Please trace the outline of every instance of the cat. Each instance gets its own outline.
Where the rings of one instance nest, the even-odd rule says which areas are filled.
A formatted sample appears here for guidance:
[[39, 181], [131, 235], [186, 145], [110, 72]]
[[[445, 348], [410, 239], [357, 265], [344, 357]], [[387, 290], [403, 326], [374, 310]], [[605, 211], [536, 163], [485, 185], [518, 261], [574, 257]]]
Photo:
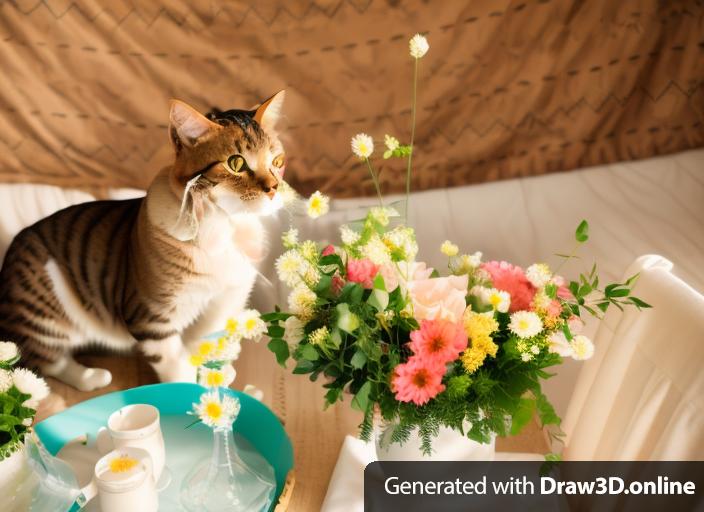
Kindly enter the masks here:
[[267, 238], [260, 217], [275, 213], [284, 202], [277, 190], [284, 174], [285, 160], [283, 147], [274, 129], [285, 97], [282, 90], [253, 110], [214, 111], [206, 117], [182, 101], [171, 101], [169, 134], [175, 155], [174, 163], [157, 174], [144, 198], [90, 202], [68, 207], [24, 229], [14, 239], [7, 252], [0, 273], [0, 339], [13, 341], [19, 345], [24, 363], [83, 391], [105, 387], [113, 380], [109, 370], [82, 366], [72, 358], [73, 351], [95, 343], [116, 351], [136, 350], [148, 360], [162, 381], [195, 381], [195, 368], [189, 364], [183, 331], [198, 331], [198, 324], [212, 323], [212, 319], [244, 308], [257, 276], [257, 264], [265, 255]]

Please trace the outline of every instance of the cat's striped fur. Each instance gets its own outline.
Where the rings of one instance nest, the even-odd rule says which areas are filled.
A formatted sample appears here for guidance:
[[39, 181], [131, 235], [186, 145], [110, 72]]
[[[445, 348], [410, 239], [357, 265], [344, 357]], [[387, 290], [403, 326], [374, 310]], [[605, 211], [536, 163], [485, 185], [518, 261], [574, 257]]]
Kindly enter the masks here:
[[[188, 363], [182, 335], [187, 328], [244, 307], [257, 274], [256, 263], [262, 257], [266, 239], [258, 216], [274, 211], [281, 204], [276, 191], [282, 172], [282, 147], [273, 129], [284, 96], [281, 92], [253, 111], [231, 111], [212, 114], [209, 120], [181, 102], [172, 103], [170, 132], [176, 155], [175, 163], [157, 175], [145, 198], [120, 201], [97, 201], [65, 208], [17, 234], [6, 254], [0, 274], [0, 339], [18, 342], [24, 362], [85, 391], [109, 384], [111, 377], [107, 370], [86, 368], [73, 361], [72, 352], [93, 342], [122, 352], [136, 348], [150, 361], [162, 380], [194, 380], [194, 370]], [[245, 164], [236, 172], [226, 162], [238, 154]]]

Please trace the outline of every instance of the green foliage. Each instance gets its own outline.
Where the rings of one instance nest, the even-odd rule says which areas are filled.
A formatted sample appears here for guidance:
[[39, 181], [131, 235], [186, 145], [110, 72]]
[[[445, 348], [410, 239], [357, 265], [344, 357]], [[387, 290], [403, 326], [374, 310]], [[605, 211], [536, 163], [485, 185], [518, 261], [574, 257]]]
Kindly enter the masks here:
[[0, 461], [13, 453], [24, 439], [29, 430], [25, 423], [31, 423], [35, 415], [36, 411], [23, 405], [25, 401], [32, 397], [31, 395], [22, 393], [15, 386], [11, 386], [6, 392], [0, 393]]

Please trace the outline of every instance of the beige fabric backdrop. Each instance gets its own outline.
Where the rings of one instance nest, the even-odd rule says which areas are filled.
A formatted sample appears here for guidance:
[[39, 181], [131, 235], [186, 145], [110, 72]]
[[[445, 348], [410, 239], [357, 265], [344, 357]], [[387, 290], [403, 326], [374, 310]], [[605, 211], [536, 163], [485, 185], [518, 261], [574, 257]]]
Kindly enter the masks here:
[[[318, 188], [342, 198], [373, 192], [365, 170], [349, 154], [349, 137], [362, 129], [380, 139], [386, 131], [407, 139], [409, 131], [412, 63], [407, 53], [407, 40], [415, 31], [428, 32], [432, 49], [421, 65], [417, 166], [413, 188], [432, 188], [553, 171], [674, 152], [704, 144], [704, 6], [701, 1], [523, 0], [420, 1], [364, 0], [155, 1], [83, 0], [0, 0], [0, 182], [30, 181], [91, 188], [110, 186], [146, 187], [152, 175], [171, 158], [166, 136], [168, 98], [182, 98], [200, 109], [246, 107], [284, 87], [290, 92], [283, 128], [290, 157], [289, 180], [304, 192]], [[404, 176], [399, 167], [383, 168], [382, 180], [387, 190], [400, 190]]]

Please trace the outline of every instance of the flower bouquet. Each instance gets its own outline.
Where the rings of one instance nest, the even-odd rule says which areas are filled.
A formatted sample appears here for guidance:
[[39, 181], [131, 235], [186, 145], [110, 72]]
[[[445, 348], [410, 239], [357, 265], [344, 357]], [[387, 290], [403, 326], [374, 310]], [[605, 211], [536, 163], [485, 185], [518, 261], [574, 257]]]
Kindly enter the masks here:
[[15, 343], [2, 341], [0, 347], [0, 462], [22, 449], [26, 437], [30, 430], [39, 402], [48, 396], [49, 389], [45, 381], [29, 370], [15, 367], [21, 357]]
[[[381, 418], [384, 440], [404, 443], [416, 429], [424, 455], [431, 454], [433, 438], [446, 426], [477, 442], [488, 443], [496, 435], [516, 434], [537, 414], [542, 424], [559, 426], [560, 419], [541, 389], [541, 381], [550, 377], [549, 369], [561, 363], [563, 357], [587, 360], [595, 351], [592, 342], [579, 331], [584, 313], [599, 316], [610, 306], [650, 307], [630, 293], [637, 276], [601, 288], [596, 268], [569, 281], [541, 262], [524, 269], [508, 262], [482, 261], [480, 253], [463, 253], [449, 240], [440, 249], [447, 257], [447, 271], [442, 273], [417, 260], [418, 247], [413, 229], [404, 223], [408, 210], [408, 194], [403, 215], [395, 208], [385, 206], [371, 159], [375, 141], [364, 133], [352, 138], [352, 151], [364, 163], [374, 182], [380, 205], [369, 210], [363, 220], [340, 227], [340, 244], [323, 247], [312, 240], [299, 241], [295, 228], [282, 236], [286, 251], [276, 262], [279, 278], [291, 288], [287, 310], [263, 314], [271, 340], [268, 346], [282, 366], [291, 358], [296, 363], [292, 373], [326, 378], [325, 406], [341, 401], [345, 392], [352, 394], [351, 406], [364, 414], [359, 437], [370, 440], [376, 412]], [[417, 34], [409, 43], [414, 65], [411, 143], [405, 146], [396, 138], [386, 134], [384, 158], [407, 158], [407, 191], [410, 186], [419, 61], [429, 48], [426, 38]], [[315, 219], [328, 210], [327, 199], [317, 191], [308, 202], [308, 215]], [[584, 220], [575, 231], [575, 251], [562, 257], [564, 261], [575, 257], [577, 248], [588, 239], [589, 226]]]

